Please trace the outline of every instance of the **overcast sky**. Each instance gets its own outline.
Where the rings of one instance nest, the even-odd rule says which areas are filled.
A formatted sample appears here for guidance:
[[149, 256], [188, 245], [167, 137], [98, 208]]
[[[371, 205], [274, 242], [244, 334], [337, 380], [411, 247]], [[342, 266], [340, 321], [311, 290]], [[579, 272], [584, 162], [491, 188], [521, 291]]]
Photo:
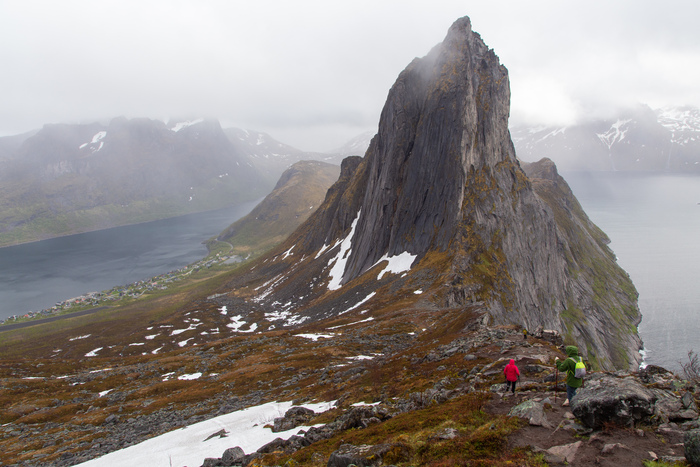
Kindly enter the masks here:
[[222, 125], [264, 131], [280, 141], [304, 150], [324, 151], [337, 147], [361, 132], [375, 129], [388, 91], [398, 75], [414, 57], [425, 55], [433, 46], [442, 41], [450, 25], [459, 17], [470, 16], [473, 26], [509, 70], [512, 95], [511, 122], [568, 123], [587, 116], [604, 114], [621, 105], [645, 103], [655, 108], [668, 105], [700, 105], [700, 1], [592, 0], [366, 1], [254, 0], [236, 1], [172, 0], [60, 1], [0, 0], [0, 137], [39, 128], [46, 123], [82, 123], [122, 116], [160, 119], [208, 117], [220, 119]]

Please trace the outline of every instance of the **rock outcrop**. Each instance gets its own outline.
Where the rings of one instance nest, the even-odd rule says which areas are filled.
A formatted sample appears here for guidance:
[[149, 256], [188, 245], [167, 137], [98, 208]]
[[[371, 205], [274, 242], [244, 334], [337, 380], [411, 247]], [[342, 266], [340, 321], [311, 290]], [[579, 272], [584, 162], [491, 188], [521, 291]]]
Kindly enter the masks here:
[[640, 342], [635, 328], [640, 319], [635, 288], [607, 246], [607, 237], [591, 223], [550, 160], [529, 166], [530, 179], [518, 162], [508, 131], [510, 96], [508, 74], [493, 51], [472, 30], [468, 17], [455, 21], [443, 43], [435, 47], [426, 57], [414, 60], [397, 78], [382, 112], [378, 130], [363, 160], [355, 167], [346, 166], [337, 185], [329, 191], [323, 206], [280, 247], [274, 260], [257, 269], [254, 275], [261, 284], [273, 276], [282, 275], [256, 303], [286, 303], [298, 320], [321, 319], [342, 312], [388, 281], [401, 281], [401, 276], [377, 272], [395, 257], [412, 266], [406, 281], [419, 276], [433, 278], [431, 298], [433, 306], [447, 308], [481, 306], [495, 324], [517, 323], [533, 330], [539, 326], [559, 331], [565, 342], [578, 344], [586, 358], [599, 368], [628, 368], [638, 366]]

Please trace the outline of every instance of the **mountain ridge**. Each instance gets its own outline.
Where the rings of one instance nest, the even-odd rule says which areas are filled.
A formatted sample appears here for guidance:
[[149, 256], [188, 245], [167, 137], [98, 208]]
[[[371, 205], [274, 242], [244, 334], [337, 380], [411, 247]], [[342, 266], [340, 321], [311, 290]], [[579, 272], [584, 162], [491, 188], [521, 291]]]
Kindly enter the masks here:
[[[542, 199], [517, 161], [507, 126], [510, 94], [506, 70], [471, 28], [467, 19], [454, 24], [444, 42], [423, 59], [416, 59], [403, 71], [390, 91], [376, 134], [364, 158], [341, 169], [340, 179], [327, 195], [324, 205], [249, 275], [228, 285], [229, 295], [270, 307], [285, 302], [285, 314], [296, 316], [295, 323], [326, 318], [362, 301], [368, 307], [388, 290], [410, 293], [410, 289], [430, 289], [431, 306], [452, 308], [479, 305], [495, 324], [520, 324], [532, 330], [540, 326], [561, 331], [567, 341], [585, 340], [587, 357], [601, 368], [634, 367], [639, 364], [641, 343], [635, 329], [640, 320], [636, 290], [607, 247], [607, 237], [591, 223], [555, 169], [539, 171], [549, 175], [559, 198]], [[377, 276], [382, 264], [402, 255], [411, 255], [414, 269], [408, 274]], [[615, 277], [613, 288], [597, 286], [607, 276]], [[550, 204], [563, 202], [570, 207], [554, 210]], [[256, 291], [266, 282], [265, 292], [255, 299]]]
[[34, 132], [0, 139], [0, 246], [4, 246], [122, 225], [137, 223], [229, 206], [259, 198], [268, 193], [284, 170], [302, 159], [323, 159], [340, 163], [336, 155], [306, 153], [276, 141], [264, 133], [234, 129], [222, 129], [218, 121], [205, 119], [160, 121], [145, 118], [129, 119], [118, 117], [105, 124], [49, 124]]
[[523, 160], [532, 161], [545, 157], [552, 159], [562, 171], [622, 171], [656, 173], [681, 173], [700, 174], [700, 110], [691, 106], [669, 107], [653, 110], [644, 104], [633, 108], [620, 110], [614, 117], [589, 121], [569, 126], [516, 126], [511, 129], [518, 156]]

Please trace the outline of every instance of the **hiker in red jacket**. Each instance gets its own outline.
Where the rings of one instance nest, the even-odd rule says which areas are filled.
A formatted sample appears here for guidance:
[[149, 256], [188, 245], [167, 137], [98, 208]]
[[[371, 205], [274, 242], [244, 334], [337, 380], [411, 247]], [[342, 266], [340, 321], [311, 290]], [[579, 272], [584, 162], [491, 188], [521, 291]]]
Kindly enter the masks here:
[[511, 359], [504, 369], [504, 373], [506, 378], [506, 393], [512, 386], [512, 392], [514, 395], [517, 381], [518, 381], [520, 374], [519, 370], [515, 364], [514, 359]]

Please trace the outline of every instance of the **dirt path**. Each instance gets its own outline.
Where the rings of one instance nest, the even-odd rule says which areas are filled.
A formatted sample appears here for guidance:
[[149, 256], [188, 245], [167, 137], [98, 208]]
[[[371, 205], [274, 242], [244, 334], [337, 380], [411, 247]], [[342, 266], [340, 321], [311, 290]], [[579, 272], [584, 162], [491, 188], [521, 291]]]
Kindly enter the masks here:
[[[578, 432], [571, 427], [574, 417], [568, 407], [562, 407], [564, 397], [559, 393], [554, 404], [554, 392], [516, 392], [515, 396], [496, 394], [486, 410], [492, 413], [505, 415], [515, 406], [528, 399], [543, 400], [549, 398], [552, 404], [546, 407], [545, 414], [549, 427], [527, 425], [509, 438], [509, 446], [513, 448], [527, 446], [544, 450], [559, 446], [580, 442], [568, 465], [583, 466], [609, 466], [613, 467], [640, 466], [644, 460], [660, 459], [666, 457], [684, 457], [683, 432], [674, 430], [660, 431], [647, 426], [642, 429], [617, 427], [589, 433], [582, 428]], [[556, 462], [553, 457], [548, 457], [551, 465], [564, 465]]]

